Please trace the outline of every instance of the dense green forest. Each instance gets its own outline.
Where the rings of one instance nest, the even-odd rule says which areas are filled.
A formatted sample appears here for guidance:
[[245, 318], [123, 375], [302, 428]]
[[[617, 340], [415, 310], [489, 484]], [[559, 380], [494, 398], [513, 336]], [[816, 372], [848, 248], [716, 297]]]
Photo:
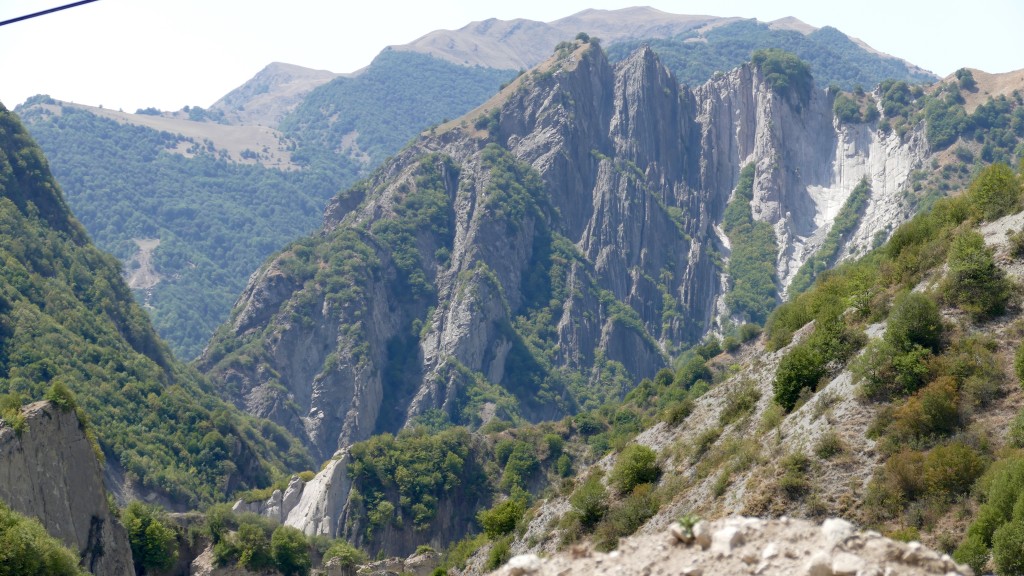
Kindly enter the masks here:
[[91, 423], [103, 453], [123, 467], [127, 480], [163, 493], [182, 506], [208, 502], [239, 489], [265, 484], [278, 474], [310, 465], [307, 452], [277, 425], [253, 419], [218, 399], [208, 381], [195, 371], [177, 362], [159, 339], [123, 281], [119, 261], [91, 245], [84, 228], [71, 215], [44, 158], [15, 115], [0, 107], [0, 372], [0, 403], [6, 416], [15, 413], [19, 404], [48, 395], [78, 405]]
[[608, 49], [609, 58], [614, 61], [621, 60], [642, 44], [649, 44], [682, 84], [696, 86], [711, 78], [716, 72], [726, 72], [749, 61], [752, 52], [762, 49], [780, 49], [795, 54], [809, 65], [814, 78], [820, 87], [835, 84], [850, 91], [858, 85], [870, 89], [888, 78], [914, 83], [935, 81], [934, 75], [910, 69], [902, 60], [880, 56], [859, 46], [837, 29], [827, 26], [806, 35], [792, 30], [776, 30], [765, 24], [747, 20], [721, 26], [706, 32], [699, 41], [694, 31], [674, 38], [627, 41], [613, 44]]
[[98, 245], [126, 262], [137, 250], [133, 239], [159, 238], [160, 244], [154, 254], [154, 264], [162, 279], [147, 299], [155, 327], [180, 358], [189, 359], [196, 357], [217, 326], [223, 322], [247, 279], [266, 257], [294, 238], [318, 227], [326, 200], [353, 181], [361, 168], [353, 162], [322, 163], [304, 170], [289, 172], [227, 162], [209, 151], [190, 158], [169, 152], [184, 139], [180, 136], [116, 122], [67, 105], [54, 114], [47, 107], [27, 105], [19, 108], [26, 124], [53, 166], [54, 174], [67, 194], [67, 202]]
[[377, 164], [398, 150], [429, 125], [459, 117], [485, 101], [516, 75], [515, 71], [462, 66], [423, 54], [386, 49], [375, 58], [369, 67], [354, 77], [340, 77], [312, 91], [297, 108], [281, 121], [280, 129], [301, 144], [293, 157], [300, 161], [312, 161], [325, 154], [341, 152], [346, 135], [358, 133], [355, 143], [360, 151], [368, 156], [371, 164]]

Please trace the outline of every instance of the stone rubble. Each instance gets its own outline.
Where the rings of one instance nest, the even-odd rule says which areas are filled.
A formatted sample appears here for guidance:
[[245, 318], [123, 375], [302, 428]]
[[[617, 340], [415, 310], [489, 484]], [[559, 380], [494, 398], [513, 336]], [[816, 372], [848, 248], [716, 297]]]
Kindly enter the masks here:
[[770, 520], [742, 517], [732, 517], [710, 522], [699, 522], [689, 531], [675, 523], [662, 535], [636, 535], [621, 541], [618, 550], [606, 554], [578, 547], [544, 559], [534, 554], [517, 555], [493, 574], [499, 576], [633, 575], [642, 576], [673, 575], [696, 576], [728, 574], [766, 576], [875, 576], [974, 575], [969, 567], [958, 564], [947, 555], [929, 549], [917, 542], [903, 543], [892, 540], [872, 531], [857, 531], [854, 525], [842, 519], [828, 519], [819, 526], [811, 521], [781, 518]]

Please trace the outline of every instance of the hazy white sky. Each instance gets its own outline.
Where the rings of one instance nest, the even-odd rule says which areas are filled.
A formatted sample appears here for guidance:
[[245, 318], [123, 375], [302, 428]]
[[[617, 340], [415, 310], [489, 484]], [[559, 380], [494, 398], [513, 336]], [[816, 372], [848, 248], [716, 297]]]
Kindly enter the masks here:
[[[830, 25], [875, 47], [945, 76], [963, 65], [991, 72], [1003, 72], [1024, 68], [1024, 3], [1019, 0], [977, 0], [970, 2], [871, 0], [836, 2], [822, 0], [518, 0], [495, 2], [480, 0], [397, 1], [393, 0], [102, 0], [91, 4], [36, 19], [0, 27], [0, 101], [11, 108], [33, 94], [45, 93], [59, 99], [129, 111], [150, 106], [173, 111], [187, 105], [207, 106], [254, 75], [268, 63], [278, 61], [348, 73], [364, 66], [386, 45], [407, 43], [434, 29], [457, 29], [474, 20], [522, 18], [549, 21], [589, 8], [611, 9], [644, 3], [672, 13], [751, 17], [766, 21], [792, 15], [816, 27]], [[0, 21], [63, 4], [72, 0], [0, 0]]]

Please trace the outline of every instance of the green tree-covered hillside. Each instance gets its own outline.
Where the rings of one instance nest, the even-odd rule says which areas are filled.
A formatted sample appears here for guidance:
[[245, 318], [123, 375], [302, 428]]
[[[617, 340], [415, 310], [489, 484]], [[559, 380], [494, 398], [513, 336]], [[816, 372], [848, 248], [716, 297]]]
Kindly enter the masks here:
[[[516, 72], [454, 65], [425, 55], [385, 51], [360, 76], [340, 78], [312, 92], [301, 106], [282, 121], [282, 128], [300, 143], [293, 157], [304, 169], [291, 172], [227, 162], [201, 142], [139, 126], [121, 124], [77, 108], [45, 106], [51, 99], [36, 96], [17, 110], [49, 160], [73, 210], [99, 246], [127, 263], [138, 250], [134, 239], [160, 239], [152, 259], [161, 280], [155, 287], [137, 295], [151, 313], [155, 327], [181, 359], [197, 357], [217, 326], [226, 319], [229, 309], [250, 275], [266, 257], [290, 241], [317, 228], [326, 201], [433, 123], [459, 116], [489, 97]], [[359, 133], [355, 143], [364, 154], [355, 159], [341, 149], [352, 131]], [[190, 148], [195, 157], [186, 157], [170, 151], [179, 146]]]
[[305, 451], [277, 426], [247, 417], [217, 398], [202, 375], [176, 361], [124, 284], [117, 260], [92, 245], [84, 229], [70, 213], [42, 154], [14, 115], [0, 105], [0, 402], [8, 415], [20, 402], [42, 398], [48, 390], [69, 387], [94, 427], [103, 452], [125, 470], [126, 480], [165, 494], [177, 503], [193, 505], [220, 498], [235, 490], [264, 484], [283, 471], [309, 465]]
[[495, 93], [502, 84], [515, 77], [516, 71], [456, 65], [428, 55], [386, 49], [375, 58], [369, 67], [357, 76], [338, 78], [312, 91], [296, 109], [282, 120], [280, 129], [300, 142], [298, 153], [292, 157], [299, 161], [311, 161], [320, 155], [343, 151], [348, 145], [352, 134], [356, 135], [354, 143], [362, 153], [367, 154], [372, 164], [377, 164], [398, 150], [427, 126], [460, 116], [482, 103]]
[[292, 172], [227, 162], [206, 151], [189, 158], [168, 151], [186, 141], [180, 136], [139, 126], [121, 124], [74, 107], [23, 106], [18, 110], [53, 167], [54, 174], [66, 193], [69, 204], [99, 246], [126, 262], [138, 251], [133, 239], [160, 239], [152, 260], [161, 279], [145, 298], [157, 330], [171, 345], [176, 354], [185, 359], [196, 357], [218, 324], [222, 323], [249, 275], [267, 256], [295, 237], [313, 230], [319, 223], [325, 201], [355, 179], [360, 166], [343, 159]]

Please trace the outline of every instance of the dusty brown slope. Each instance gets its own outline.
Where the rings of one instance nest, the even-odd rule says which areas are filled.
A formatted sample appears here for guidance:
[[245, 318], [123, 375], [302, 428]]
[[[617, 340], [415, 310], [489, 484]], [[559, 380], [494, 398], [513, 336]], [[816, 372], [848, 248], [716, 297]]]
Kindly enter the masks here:
[[[62, 106], [79, 108], [98, 116], [111, 119], [123, 124], [132, 124], [181, 135], [193, 139], [193, 143], [183, 143], [173, 151], [188, 157], [193, 155], [190, 149], [194, 144], [203, 147], [208, 153], [211, 146], [218, 153], [223, 152], [230, 161], [245, 164], [259, 164], [268, 167], [286, 170], [297, 168], [292, 162], [288, 139], [275, 129], [259, 125], [230, 125], [207, 122], [196, 122], [184, 118], [130, 113], [98, 107], [56, 101], [56, 104], [39, 104], [55, 114], [60, 114]], [[243, 152], [249, 150], [257, 156], [248, 153], [243, 158]]]
[[[1014, 92], [1019, 92], [1024, 85], [1024, 69], [1003, 73], [989, 73], [978, 69], [968, 68], [977, 83], [975, 90], [965, 91], [964, 96], [965, 101], [964, 106], [967, 113], [973, 113], [977, 108], [991, 97], [996, 98], [1000, 96], [1012, 97]], [[954, 73], [943, 79], [942, 83], [958, 81]]]
[[296, 106], [314, 89], [341, 75], [327, 70], [315, 70], [292, 64], [276, 62], [268, 65], [251, 79], [227, 94], [210, 106], [210, 111], [224, 112], [224, 119], [232, 124], [276, 127], [281, 118]]

